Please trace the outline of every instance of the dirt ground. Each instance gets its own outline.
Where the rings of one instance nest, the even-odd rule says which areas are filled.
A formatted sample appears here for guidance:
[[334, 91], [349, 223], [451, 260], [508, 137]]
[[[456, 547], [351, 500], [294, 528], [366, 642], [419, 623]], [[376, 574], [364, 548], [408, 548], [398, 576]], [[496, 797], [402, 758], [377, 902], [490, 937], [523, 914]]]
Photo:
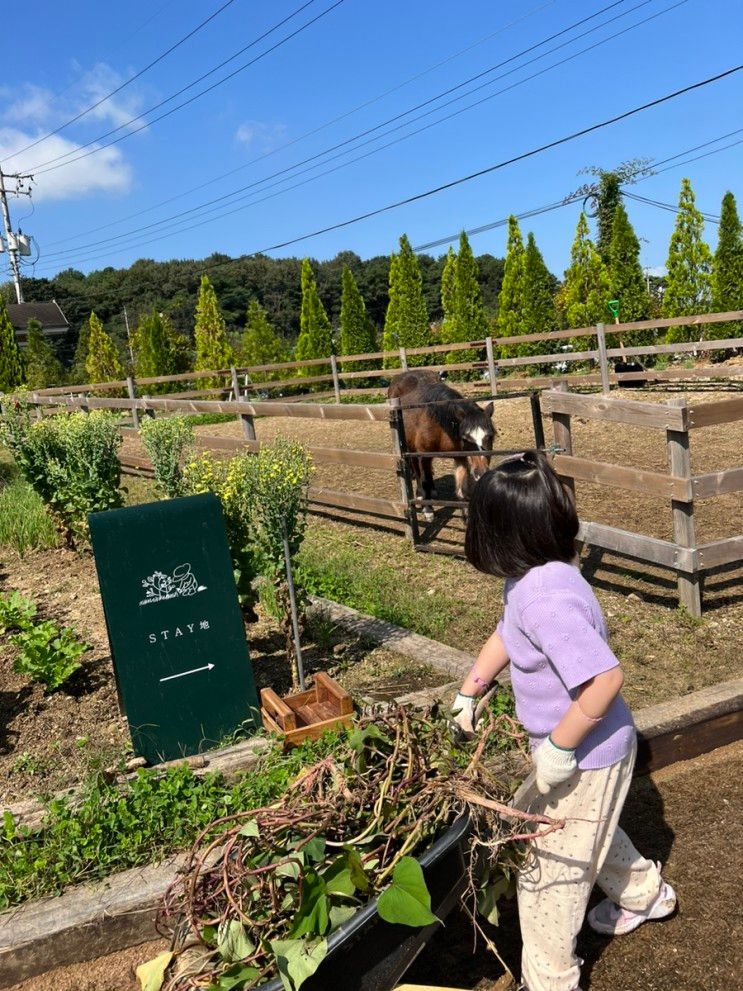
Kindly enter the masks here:
[[[743, 853], [743, 836], [738, 823], [743, 794], [743, 741], [690, 761], [682, 762], [634, 782], [622, 822], [644, 854], [663, 861], [665, 875], [678, 892], [680, 910], [669, 920], [645, 925], [629, 936], [610, 940], [594, 935], [585, 926], [577, 949], [585, 960], [582, 984], [584, 991], [729, 991], [740, 986], [743, 951], [738, 874], [736, 867]], [[462, 914], [450, 916], [441, 932], [432, 940], [405, 977], [405, 982], [460, 988], [464, 991], [497, 991], [509, 987], [501, 968], [481, 946], [473, 954], [471, 925]], [[166, 948], [162, 942], [151, 942], [78, 966], [61, 968], [13, 987], [10, 991], [132, 991], [139, 988], [133, 976], [136, 967]], [[506, 903], [500, 927], [487, 929], [509, 966], [517, 973], [520, 950], [517, 921], [512, 903]]]
[[[573, 452], [575, 456], [665, 473], [668, 469], [665, 431], [573, 417]], [[673, 539], [669, 501], [662, 498], [579, 481], [576, 488], [580, 518], [663, 539]], [[328, 447], [391, 452], [390, 429], [385, 422], [339, 421], [285, 417], [257, 418], [256, 429], [258, 440], [270, 440], [279, 434], [299, 439], [310, 447]], [[697, 474], [740, 466], [743, 447], [743, 420], [707, 427], [690, 432], [692, 471]], [[399, 499], [399, 485], [392, 471], [318, 463], [314, 482], [315, 486], [391, 499]], [[743, 492], [697, 502], [695, 509], [698, 543], [736, 535], [736, 525], [743, 514]], [[497, 430], [495, 448], [518, 449], [535, 445], [528, 398], [497, 400], [493, 420]], [[728, 399], [739, 393], [705, 391], [678, 393], [624, 389], [611, 393], [617, 397], [656, 403], [676, 401], [684, 397], [690, 406]], [[242, 437], [239, 422], [197, 427], [199, 435]], [[435, 475], [448, 477], [439, 494], [446, 498], [453, 492], [450, 462], [442, 461], [436, 466]], [[552, 440], [550, 419], [543, 418], [547, 443]], [[126, 446], [141, 453], [129, 438]]]
[[[83, 666], [60, 691], [46, 695], [41, 686], [12, 671], [15, 650], [4, 637], [0, 642], [0, 802], [47, 794], [77, 783], [93, 765], [112, 766], [131, 755], [126, 722], [119, 711], [101, 600], [92, 556], [60, 549], [0, 561], [0, 590], [17, 589], [37, 603], [39, 617], [73, 627], [92, 648], [83, 656]], [[318, 616], [306, 630], [302, 649], [307, 674], [326, 669], [357, 696], [382, 698], [440, 684], [448, 679], [427, 666], [345, 633]], [[264, 616], [246, 628], [257, 689], [270, 686], [282, 694], [290, 689], [290, 678], [283, 648], [283, 639], [274, 622]]]

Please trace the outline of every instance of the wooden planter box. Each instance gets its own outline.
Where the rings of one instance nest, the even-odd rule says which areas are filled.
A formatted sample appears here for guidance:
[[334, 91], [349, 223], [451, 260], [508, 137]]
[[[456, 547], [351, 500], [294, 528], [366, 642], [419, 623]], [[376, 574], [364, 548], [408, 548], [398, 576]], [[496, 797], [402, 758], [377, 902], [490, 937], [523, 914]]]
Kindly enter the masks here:
[[330, 728], [351, 723], [353, 712], [353, 700], [345, 690], [325, 673], [321, 672], [315, 676], [315, 684], [312, 689], [282, 699], [270, 688], [261, 690], [261, 712], [264, 728], [285, 735], [287, 746], [295, 745], [305, 740], [318, 738]]

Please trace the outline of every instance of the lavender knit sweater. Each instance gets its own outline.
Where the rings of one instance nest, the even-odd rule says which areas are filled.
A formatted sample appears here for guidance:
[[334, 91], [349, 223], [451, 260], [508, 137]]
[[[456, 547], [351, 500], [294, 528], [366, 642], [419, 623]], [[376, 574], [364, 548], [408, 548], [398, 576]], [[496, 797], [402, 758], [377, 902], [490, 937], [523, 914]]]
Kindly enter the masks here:
[[[618, 665], [618, 661], [608, 645], [606, 623], [594, 593], [577, 568], [561, 562], [551, 562], [532, 569], [519, 579], [506, 581], [504, 593], [505, 612], [498, 628], [509, 654], [517, 714], [530, 736], [533, 749], [553, 730], [571, 704], [580, 685], [593, 677]], [[602, 768], [617, 762], [628, 754], [635, 732], [632, 715], [620, 694], [615, 700], [602, 721], [593, 728], [576, 750], [577, 765], [583, 770]]]

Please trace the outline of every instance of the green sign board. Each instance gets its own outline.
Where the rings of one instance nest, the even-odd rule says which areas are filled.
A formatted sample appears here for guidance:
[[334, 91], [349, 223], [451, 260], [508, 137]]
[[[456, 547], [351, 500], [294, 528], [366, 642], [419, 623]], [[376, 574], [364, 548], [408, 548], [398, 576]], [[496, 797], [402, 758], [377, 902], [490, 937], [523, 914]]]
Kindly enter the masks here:
[[154, 763], [208, 750], [247, 719], [256, 719], [258, 703], [219, 500], [211, 493], [93, 514], [88, 518], [121, 705], [127, 717], [136, 753]]

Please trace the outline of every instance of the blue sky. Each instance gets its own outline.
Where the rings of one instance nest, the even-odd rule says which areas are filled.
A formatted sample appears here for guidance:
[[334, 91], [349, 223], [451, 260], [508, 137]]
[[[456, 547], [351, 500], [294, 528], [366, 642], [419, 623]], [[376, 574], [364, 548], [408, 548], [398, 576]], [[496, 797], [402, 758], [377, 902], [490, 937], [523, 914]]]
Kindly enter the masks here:
[[[406, 126], [362, 146], [350, 141], [330, 163], [324, 151], [402, 113], [608, 6], [610, 1], [527, 0], [509, 5], [477, 0], [454, 3], [435, 0], [345, 0], [307, 29], [189, 106], [133, 134], [129, 119], [165, 99], [297, 10], [303, 0], [235, 1], [185, 44], [97, 109], [30, 150], [13, 154], [69, 120], [146, 65], [221, 6], [226, 0], [131, 0], [125, 5], [79, 0], [70, 6], [43, 0], [33, 8], [33, 45], [6, 45], [5, 80], [0, 86], [0, 161], [6, 171], [35, 171], [34, 201], [10, 200], [14, 223], [35, 236], [41, 252], [35, 271], [45, 276], [70, 266], [84, 270], [125, 266], [138, 258], [202, 258], [216, 251], [236, 256], [311, 232], [486, 167], [740, 63], [743, 5], [737, 0], [628, 0], [444, 99], [451, 99], [485, 82], [475, 93], [410, 125], [409, 117], [442, 106], [443, 99], [397, 121]], [[365, 256], [391, 252], [403, 230], [416, 245], [561, 200], [585, 180], [576, 173], [587, 164], [608, 168], [637, 155], [660, 160], [743, 127], [743, 72], [657, 108], [436, 196], [275, 252], [327, 259], [346, 248]], [[675, 204], [681, 176], [691, 177], [700, 208], [716, 215], [727, 188], [742, 197], [743, 144], [642, 181], [637, 194]], [[567, 262], [579, 206], [573, 205], [522, 222], [535, 235], [550, 268], [560, 276]], [[632, 201], [629, 214], [642, 241], [642, 264], [655, 268], [664, 264], [674, 214]], [[179, 98], [180, 103], [331, 7], [334, 0], [314, 0], [261, 43]], [[124, 141], [44, 173], [45, 164], [123, 124]], [[345, 163], [484, 97], [479, 106], [350, 164]], [[472, 238], [474, 251], [503, 255], [506, 232], [496, 229]], [[239, 201], [229, 199], [175, 221], [167, 218], [252, 183], [259, 184]], [[526, 77], [655, 14], [655, 18], [531, 80]], [[302, 174], [269, 177], [317, 154]], [[339, 169], [293, 189], [285, 188], [339, 165]], [[714, 248], [717, 227], [708, 223], [707, 235]], [[710, 149], [743, 139], [743, 131]]]

